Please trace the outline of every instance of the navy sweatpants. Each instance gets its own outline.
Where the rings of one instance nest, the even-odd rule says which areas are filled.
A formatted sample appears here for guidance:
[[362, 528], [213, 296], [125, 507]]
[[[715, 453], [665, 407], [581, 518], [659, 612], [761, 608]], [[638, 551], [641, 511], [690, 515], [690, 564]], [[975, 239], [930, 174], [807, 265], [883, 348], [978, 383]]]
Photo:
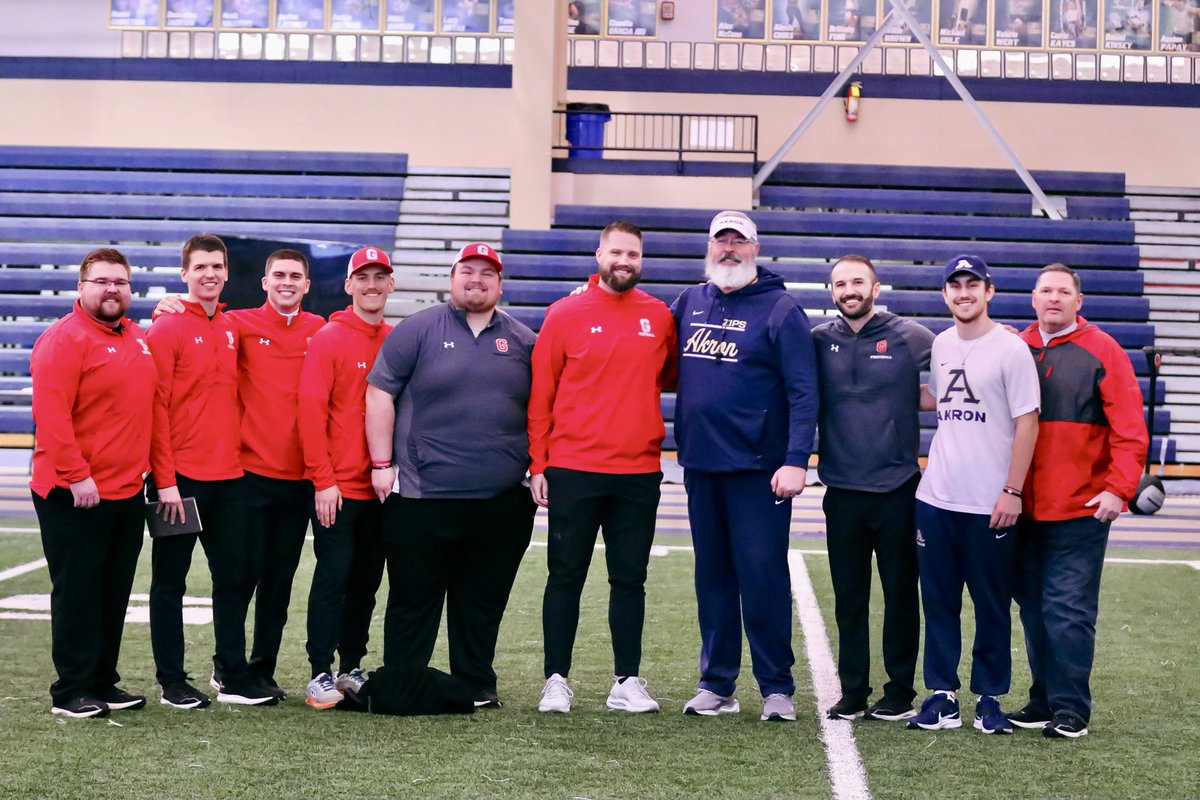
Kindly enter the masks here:
[[961, 654], [961, 614], [964, 583], [969, 592], [975, 609], [975, 633], [969, 690], [976, 694], [998, 696], [1009, 692], [1011, 676], [1011, 608], [1016, 538], [1015, 527], [996, 530], [988, 527], [990, 516], [941, 509], [917, 500], [917, 548], [925, 625], [924, 680], [928, 690], [958, 690], [961, 685], [957, 670]]
[[719, 473], [685, 470], [684, 476], [696, 563], [695, 580], [701, 641], [699, 686], [722, 696], [733, 695], [740, 668], [743, 621], [751, 652], [753, 671], [762, 695], [794, 693], [790, 579], [787, 561], [792, 503], [775, 496], [770, 487], [772, 471]]

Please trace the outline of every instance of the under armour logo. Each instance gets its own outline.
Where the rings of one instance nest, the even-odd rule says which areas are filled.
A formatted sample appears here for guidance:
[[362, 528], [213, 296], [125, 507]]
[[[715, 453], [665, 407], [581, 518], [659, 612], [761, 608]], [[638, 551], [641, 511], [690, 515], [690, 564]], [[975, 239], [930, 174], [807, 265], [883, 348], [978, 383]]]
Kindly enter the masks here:
[[591, 333], [598, 333], [602, 332], [602, 326], [595, 326], [590, 329]]
[[360, 369], [366, 369], [368, 365], [367, 366], [367, 362], [363, 361], [359, 361], [356, 366]]
[[198, 344], [202, 344], [204, 340], [202, 336], [198, 336], [194, 338], [194, 343]]
[[117, 353], [117, 348], [115, 347], [107, 347], [107, 352], [111, 354], [113, 354]]
[[455, 342], [445, 341], [443, 343], [443, 348], [445, 349], [449, 348], [451, 349], [455, 347]]
[[260, 345], [264, 345], [268, 346], [272, 343], [269, 339], [265, 338], [260, 338], [258, 341]]
[[830, 347], [830, 352], [839, 352], [839, 346], [836, 344], [832, 344], [831, 342]]

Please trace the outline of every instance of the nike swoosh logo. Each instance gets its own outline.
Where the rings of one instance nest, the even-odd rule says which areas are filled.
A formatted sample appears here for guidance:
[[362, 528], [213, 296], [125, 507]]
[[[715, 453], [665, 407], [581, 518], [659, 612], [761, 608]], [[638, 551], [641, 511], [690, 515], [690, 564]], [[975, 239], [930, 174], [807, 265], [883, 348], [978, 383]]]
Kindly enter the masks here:
[[702, 314], [706, 312], [702, 311], [693, 311], [692, 314], [694, 316]]
[[1004, 538], [1008, 535], [1008, 531], [1004, 531], [1006, 532], [1000, 533], [995, 535], [995, 539], [999, 540]]
[[941, 366], [944, 366], [948, 364], [950, 362], [939, 362], [940, 367]]
[[787, 501], [787, 498], [781, 498], [775, 500], [775, 505], [779, 505]]

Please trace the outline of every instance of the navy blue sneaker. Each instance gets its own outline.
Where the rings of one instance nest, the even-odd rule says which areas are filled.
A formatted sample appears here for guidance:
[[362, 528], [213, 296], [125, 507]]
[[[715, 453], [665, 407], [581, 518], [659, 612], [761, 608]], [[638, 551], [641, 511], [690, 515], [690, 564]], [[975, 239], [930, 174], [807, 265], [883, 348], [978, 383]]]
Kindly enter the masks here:
[[907, 722], [907, 728], [912, 729], [934, 730], [960, 728], [962, 724], [959, 706], [955, 693], [950, 691], [939, 690], [924, 701], [918, 714]]
[[1001, 710], [998, 700], [993, 696], [981, 696], [977, 702], [973, 727], [987, 734], [1012, 734], [1014, 729], [1008, 718]]
[[1059, 712], [1054, 714], [1052, 720], [1049, 725], [1042, 729], [1043, 735], [1048, 738], [1079, 738], [1088, 734], [1087, 723], [1079, 716], [1070, 712]]

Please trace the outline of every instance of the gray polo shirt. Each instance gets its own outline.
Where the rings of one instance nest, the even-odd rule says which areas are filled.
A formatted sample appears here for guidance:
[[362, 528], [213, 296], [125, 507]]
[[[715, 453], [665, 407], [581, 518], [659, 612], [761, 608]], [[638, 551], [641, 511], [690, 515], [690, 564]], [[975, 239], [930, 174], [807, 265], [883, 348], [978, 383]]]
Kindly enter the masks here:
[[400, 495], [407, 498], [490, 498], [521, 483], [528, 466], [527, 410], [531, 381], [531, 354], [535, 338], [531, 329], [497, 308], [489, 325], [476, 337], [467, 324], [465, 312], [448, 303], [423, 310], [399, 323], [386, 338], [367, 380], [396, 398], [393, 460], [397, 466]]

